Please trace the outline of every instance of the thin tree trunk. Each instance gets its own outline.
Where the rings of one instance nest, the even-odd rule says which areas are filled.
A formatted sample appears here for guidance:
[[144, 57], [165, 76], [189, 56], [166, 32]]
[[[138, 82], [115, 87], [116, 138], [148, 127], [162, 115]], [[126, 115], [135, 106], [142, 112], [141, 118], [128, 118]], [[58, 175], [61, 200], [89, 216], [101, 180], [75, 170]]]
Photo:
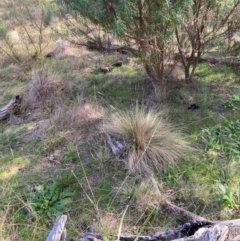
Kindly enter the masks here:
[[190, 83], [191, 82], [190, 77], [190, 65], [188, 64], [185, 66], [184, 67], [185, 81], [186, 83]]
[[[164, 84], [164, 65], [162, 64], [161, 63], [160, 67], [156, 68], [156, 66], [149, 66], [147, 63], [146, 65], [146, 71], [149, 77], [150, 77], [154, 87], [155, 91], [155, 99], [158, 100], [164, 100], [166, 97], [166, 92]], [[156, 72], [156, 74], [153, 73]], [[157, 74], [157, 78], [156, 76]]]

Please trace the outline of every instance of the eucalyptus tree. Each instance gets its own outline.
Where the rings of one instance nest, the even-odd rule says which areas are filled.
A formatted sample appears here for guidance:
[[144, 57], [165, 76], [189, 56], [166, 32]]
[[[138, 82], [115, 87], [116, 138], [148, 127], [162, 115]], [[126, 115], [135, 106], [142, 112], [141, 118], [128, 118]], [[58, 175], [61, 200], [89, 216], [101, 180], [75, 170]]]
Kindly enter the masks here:
[[89, 20], [93, 23], [101, 26], [106, 30], [111, 30], [121, 39], [127, 40], [134, 43], [138, 46], [139, 55], [145, 67], [147, 73], [151, 79], [155, 89], [155, 95], [157, 99], [161, 99], [165, 97], [165, 88], [164, 71], [165, 65], [170, 55], [173, 50], [172, 46], [175, 27], [184, 19], [186, 9], [192, 4], [192, 0], [125, 0], [59, 0], [72, 10]]

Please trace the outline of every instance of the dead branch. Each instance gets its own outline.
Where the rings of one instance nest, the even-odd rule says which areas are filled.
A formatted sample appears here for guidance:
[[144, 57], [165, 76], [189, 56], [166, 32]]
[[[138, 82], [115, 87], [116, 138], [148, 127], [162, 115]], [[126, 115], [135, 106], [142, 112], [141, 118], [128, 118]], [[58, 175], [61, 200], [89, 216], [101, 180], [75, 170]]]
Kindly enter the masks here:
[[206, 219], [191, 212], [170, 202], [171, 201], [166, 200], [165, 204], [164, 205], [166, 208], [175, 214], [180, 215], [182, 220], [186, 220], [187, 221], [191, 220], [202, 221], [207, 221]]

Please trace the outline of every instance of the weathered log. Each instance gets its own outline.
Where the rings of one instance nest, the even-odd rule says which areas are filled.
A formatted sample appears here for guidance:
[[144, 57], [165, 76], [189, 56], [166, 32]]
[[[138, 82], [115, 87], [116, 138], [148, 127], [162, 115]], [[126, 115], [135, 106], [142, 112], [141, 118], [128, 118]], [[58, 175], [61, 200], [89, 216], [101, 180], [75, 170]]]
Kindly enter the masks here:
[[[191, 220], [179, 226], [175, 229], [164, 232], [158, 232], [151, 236], [131, 235], [121, 235], [120, 237], [114, 236], [108, 238], [113, 240], [128, 241], [225, 241], [227, 240], [240, 241], [240, 219], [223, 221], [209, 221], [204, 218], [186, 210], [173, 204], [169, 201], [166, 201], [166, 207], [175, 213], [183, 215], [185, 219]], [[82, 235], [82, 241], [102, 241], [103, 237], [98, 234], [87, 232]]]
[[[118, 237], [116, 236], [108, 238], [113, 240], [128, 241], [223, 241], [227, 240], [240, 241], [240, 219], [237, 220], [213, 222], [207, 221], [192, 221], [184, 224], [180, 226], [173, 230], [169, 230], [165, 232], [159, 232], [151, 236], [131, 235], [122, 236]], [[102, 235], [87, 232], [82, 235], [82, 241], [102, 241], [103, 239]]]
[[[151, 236], [131, 235], [109, 236], [109, 240], [126, 241], [240, 241], [240, 218], [235, 220], [219, 221], [207, 221], [209, 220], [199, 221], [193, 220], [177, 227], [176, 229], [165, 231], [167, 232], [158, 232]], [[60, 215], [56, 220], [53, 228], [48, 237], [45, 241], [66, 241], [66, 230], [64, 227], [67, 219], [67, 215]], [[81, 241], [103, 241], [104, 239], [102, 235], [95, 233], [87, 232], [82, 234]]]
[[9, 103], [1, 108], [0, 109], [0, 120], [5, 120], [11, 116], [12, 115], [18, 112], [19, 112], [22, 99], [22, 98], [23, 97], [18, 95], [11, 99]]
[[67, 219], [67, 215], [62, 215], [58, 217], [57, 218], [52, 229], [47, 238], [46, 241], [66, 241], [66, 231], [65, 226], [64, 228]]
[[197, 230], [194, 234], [190, 236], [177, 239], [177, 241], [223, 241], [228, 240], [239, 241], [240, 239], [240, 219], [236, 219], [238, 220], [223, 221], [219, 221], [213, 222], [213, 224], [212, 225], [208, 225]]

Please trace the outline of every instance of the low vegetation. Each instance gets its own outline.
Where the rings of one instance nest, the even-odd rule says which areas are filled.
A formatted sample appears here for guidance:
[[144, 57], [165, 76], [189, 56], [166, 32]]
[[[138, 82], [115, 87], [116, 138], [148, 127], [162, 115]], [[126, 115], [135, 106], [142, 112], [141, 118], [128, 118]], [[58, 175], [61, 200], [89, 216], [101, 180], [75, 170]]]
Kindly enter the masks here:
[[146, 109], [143, 107], [136, 106], [134, 109], [130, 108], [129, 110], [115, 113], [109, 120], [107, 120], [103, 127], [104, 131], [123, 141], [124, 145], [126, 146], [127, 158], [127, 169], [132, 173], [139, 174], [143, 176], [149, 175], [149, 176], [153, 175], [156, 171], [161, 171], [164, 165], [170, 165], [181, 158], [193, 149], [190, 144], [182, 137], [178, 131], [173, 129], [169, 122], [165, 120], [163, 114], [159, 111], [151, 109]]
[[[144, 67], [136, 56], [128, 54], [128, 62], [124, 54], [112, 51], [108, 52], [94, 51], [72, 43], [85, 39], [81, 34], [76, 38], [69, 29], [78, 24], [73, 18], [62, 19], [59, 14], [60, 7], [53, 2], [39, 8], [44, 14], [39, 13], [30, 18], [24, 10], [35, 8], [36, 1], [26, 0], [27, 5], [18, 8], [24, 21], [14, 15], [14, 8], [10, 12], [10, 5], [3, 2], [0, 14], [2, 19], [0, 46], [0, 108], [8, 103], [11, 98], [17, 95], [24, 95], [20, 114], [0, 123], [0, 240], [27, 240], [36, 241], [45, 240], [56, 217], [60, 214], [67, 214], [68, 239], [78, 240], [82, 232], [91, 231], [100, 233], [105, 237], [118, 233], [149, 234], [178, 225], [183, 220], [165, 208], [164, 202], [168, 200], [210, 220], [239, 218], [240, 192], [240, 124], [239, 65], [233, 65], [204, 62], [196, 67], [193, 84], [187, 84], [168, 76], [166, 101], [159, 101], [153, 99], [154, 87], [144, 71]], [[119, 155], [113, 155], [105, 134], [124, 145], [124, 151]], [[110, 72], [104, 73], [99, 72], [99, 65], [110, 66], [119, 59], [123, 66], [113, 67]], [[13, 20], [7, 14], [9, 10]]]

